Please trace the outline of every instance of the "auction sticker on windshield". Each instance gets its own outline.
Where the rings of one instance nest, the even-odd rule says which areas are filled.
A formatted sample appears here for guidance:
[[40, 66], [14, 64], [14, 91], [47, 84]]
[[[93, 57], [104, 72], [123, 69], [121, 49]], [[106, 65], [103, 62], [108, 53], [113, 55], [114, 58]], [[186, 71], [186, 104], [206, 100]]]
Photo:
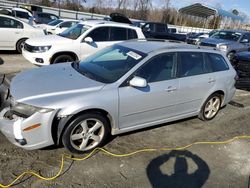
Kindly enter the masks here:
[[142, 56], [141, 56], [138, 54], [132, 51], [127, 52], [127, 55], [135, 59], [135, 60], [139, 60]]

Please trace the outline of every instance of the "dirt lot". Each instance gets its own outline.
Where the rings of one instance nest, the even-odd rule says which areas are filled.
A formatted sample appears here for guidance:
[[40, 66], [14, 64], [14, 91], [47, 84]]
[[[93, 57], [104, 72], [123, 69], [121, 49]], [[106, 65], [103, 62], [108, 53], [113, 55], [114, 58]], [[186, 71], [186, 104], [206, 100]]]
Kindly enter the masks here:
[[[46, 182], [32, 177], [25, 180], [15, 186], [20, 188], [29, 187], [42, 188], [46, 187], [61, 188], [100, 187], [152, 187], [157, 188], [162, 187], [166, 188], [181, 187], [199, 188], [200, 187], [212, 188], [217, 187], [221, 188], [228, 187], [246, 188], [249, 186], [250, 164], [250, 140], [239, 140], [226, 145], [196, 145], [184, 151], [166, 152], [155, 152], [139, 154], [130, 157], [120, 158], [115, 158], [99, 153], [85, 161], [77, 161], [72, 164], [70, 160], [66, 160], [65, 167], [65, 173], [56, 180]], [[250, 93], [245, 91], [238, 90], [233, 101], [244, 105], [244, 108], [238, 107], [234, 105], [228, 105], [222, 109], [216, 118], [209, 122], [203, 122], [196, 118], [192, 118], [185, 120], [164, 125], [160, 125], [153, 128], [131, 133], [113, 138], [105, 147], [108, 150], [115, 153], [125, 153], [144, 148], [154, 148], [183, 146], [196, 141], [221, 141], [226, 140], [238, 135], [250, 135]], [[42, 150], [28, 151], [18, 148], [7, 141], [4, 136], [0, 135], [0, 183], [6, 184], [12, 181], [18, 174], [30, 169], [36, 171], [45, 176], [53, 176], [58, 170], [60, 163], [61, 154], [68, 152], [62, 148], [47, 148]], [[11, 75], [25, 69], [35, 68], [34, 66], [24, 60], [21, 55], [1, 52], [0, 55], [5, 61], [5, 65], [0, 65], [0, 73], [6, 73]]]

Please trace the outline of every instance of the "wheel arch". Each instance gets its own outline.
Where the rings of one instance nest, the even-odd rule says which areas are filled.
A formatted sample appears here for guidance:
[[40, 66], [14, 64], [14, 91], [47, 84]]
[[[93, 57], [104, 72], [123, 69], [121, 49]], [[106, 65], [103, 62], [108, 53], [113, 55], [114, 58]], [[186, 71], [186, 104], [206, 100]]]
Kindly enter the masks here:
[[18, 40], [17, 41], [15, 45], [15, 50], [17, 50], [17, 44], [22, 40], [27, 40], [29, 38], [27, 37], [23, 37]]
[[78, 60], [79, 59], [76, 53], [75, 53], [71, 51], [63, 51], [61, 52], [56, 52], [50, 59], [50, 64], [53, 64], [54, 61], [58, 56], [63, 55], [68, 55], [72, 57], [73, 57], [74, 60]]
[[[90, 113], [97, 113], [101, 114], [105, 117], [106, 117], [109, 123], [110, 128], [112, 131], [112, 129], [114, 126], [114, 122], [113, 118], [110, 113], [103, 109], [99, 108], [93, 108], [89, 109], [83, 110], [79, 112], [78, 113], [63, 117], [59, 118], [61, 117], [56, 116], [53, 123], [52, 130], [52, 135], [54, 142], [58, 145], [59, 145], [63, 142], [61, 142], [62, 135], [66, 128], [69, 124], [72, 121], [77, 117], [83, 114]], [[111, 133], [113, 131], [109, 132]]]

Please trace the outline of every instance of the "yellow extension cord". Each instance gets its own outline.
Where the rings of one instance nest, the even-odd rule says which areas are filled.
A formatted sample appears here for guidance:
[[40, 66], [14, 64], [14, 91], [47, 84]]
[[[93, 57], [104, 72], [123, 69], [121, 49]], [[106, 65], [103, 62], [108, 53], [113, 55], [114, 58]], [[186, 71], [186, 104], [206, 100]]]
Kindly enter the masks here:
[[52, 177], [44, 177], [35, 172], [31, 171], [28, 171], [24, 172], [17, 177], [17, 178], [7, 185], [0, 184], [0, 187], [3, 188], [7, 188], [12, 186], [13, 185], [20, 179], [26, 175], [29, 175], [34, 176], [40, 179], [45, 181], [49, 181], [53, 180], [57, 178], [61, 175], [64, 168], [64, 164], [65, 158], [70, 159], [74, 161], [81, 161], [85, 160], [89, 158], [97, 152], [99, 151], [107, 155], [109, 155], [115, 157], [126, 157], [134, 155], [140, 153], [145, 152], [164, 151], [180, 150], [184, 150], [194, 145], [212, 145], [227, 144], [233, 142], [237, 140], [244, 139], [250, 139], [250, 136], [246, 136], [237, 136], [225, 141], [217, 141], [212, 142], [208, 141], [201, 141], [192, 143], [185, 146], [172, 148], [157, 148], [159, 149], [154, 148], [150, 149], [151, 148], [138, 150], [130, 153], [124, 154], [115, 154], [108, 151], [102, 148], [96, 148], [90, 153], [85, 156], [86, 157], [80, 158], [76, 158], [63, 154], [62, 156], [60, 168], [56, 175], [55, 175]]

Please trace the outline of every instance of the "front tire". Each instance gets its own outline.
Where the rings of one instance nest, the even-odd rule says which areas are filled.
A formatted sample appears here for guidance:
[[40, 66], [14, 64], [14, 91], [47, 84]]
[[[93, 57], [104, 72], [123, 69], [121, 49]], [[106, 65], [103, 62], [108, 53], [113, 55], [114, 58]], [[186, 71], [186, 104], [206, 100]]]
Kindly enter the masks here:
[[70, 62], [74, 61], [74, 58], [72, 56], [68, 55], [58, 55], [60, 56], [56, 57], [52, 63], [54, 64], [66, 62]]
[[16, 45], [16, 48], [17, 52], [21, 54], [22, 53], [22, 49], [24, 45], [24, 44], [27, 39], [22, 39], [18, 41]]
[[72, 121], [71, 122], [64, 132], [62, 138], [62, 142], [66, 149], [73, 153], [82, 154], [86, 152], [88, 152], [98, 147], [102, 146], [105, 142], [110, 133], [110, 126], [109, 122], [106, 117], [105, 118], [102, 114], [96, 113], [88, 113], [77, 117]]
[[212, 120], [217, 114], [219, 112], [221, 105], [221, 95], [218, 94], [218, 93], [214, 93], [216, 94], [213, 94], [209, 97], [208, 98], [203, 105], [200, 112], [198, 116], [201, 120], [206, 121]]

